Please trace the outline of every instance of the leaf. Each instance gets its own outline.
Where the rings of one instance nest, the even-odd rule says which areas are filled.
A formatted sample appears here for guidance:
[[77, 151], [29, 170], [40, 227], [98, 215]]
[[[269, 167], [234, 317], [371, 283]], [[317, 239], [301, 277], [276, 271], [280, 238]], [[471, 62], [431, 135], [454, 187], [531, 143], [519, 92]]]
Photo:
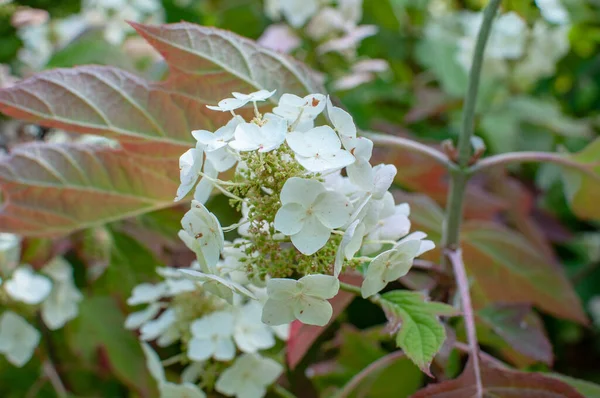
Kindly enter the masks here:
[[[540, 373], [529, 373], [504, 370], [489, 367], [482, 362], [481, 371], [483, 390], [483, 398], [585, 398], [567, 384], [546, 376]], [[470, 362], [458, 379], [431, 385], [413, 395], [412, 398], [463, 398], [476, 396], [476, 389], [473, 368]]]
[[71, 349], [89, 361], [101, 361], [100, 353], [104, 353], [112, 372], [119, 380], [145, 397], [153, 397], [159, 395], [154, 391], [152, 378], [146, 367], [144, 356], [139, 343], [133, 333], [125, 330], [123, 326], [125, 318], [113, 298], [96, 296], [92, 298], [87, 298], [80, 303], [79, 316], [74, 320], [66, 325], [66, 331]]
[[[131, 23], [134, 28], [153, 46], [161, 53], [174, 72], [171, 80], [166, 83], [170, 88], [174, 86], [187, 92], [191, 89], [204, 95], [210, 93], [212, 98], [220, 99], [228, 96], [232, 90], [245, 92], [263, 89], [271, 90], [278, 89], [273, 101], [284, 93], [323, 93], [324, 89], [318, 82], [315, 74], [309, 68], [287, 56], [260, 46], [250, 40], [227, 31], [183, 22], [175, 24], [156, 26]], [[177, 76], [181, 73], [203, 77], [196, 86], [179, 87]]]
[[[322, 327], [311, 325], [307, 325], [297, 321], [292, 322], [289, 336], [286, 346], [286, 360], [289, 368], [292, 370], [299, 364], [313, 344], [318, 338], [336, 319], [350, 304], [355, 299], [355, 295], [341, 290], [330, 302], [333, 308], [333, 314], [329, 322], [326, 326]], [[340, 274], [340, 281], [358, 286], [362, 283], [362, 276], [359, 274]]]
[[475, 307], [482, 308], [493, 303], [530, 303], [544, 311], [561, 318], [570, 319], [584, 324], [588, 322], [578, 297], [561, 268], [524, 239], [520, 234], [495, 224], [473, 221], [465, 223], [462, 232], [463, 257], [469, 276], [473, 281], [471, 292]]
[[149, 158], [133, 157], [123, 150], [99, 146], [90, 146], [79, 144], [44, 144], [34, 143], [17, 147], [9, 156], [0, 157], [0, 182], [5, 201], [0, 209], [0, 224], [3, 230], [24, 235], [44, 235], [65, 233], [173, 205], [173, 195], [178, 185], [177, 170], [167, 166], [170, 162]]
[[[381, 340], [386, 337], [379, 329], [357, 330], [346, 325], [342, 327], [336, 337], [336, 341], [340, 341], [339, 355], [332, 361], [318, 363], [308, 368], [307, 373], [313, 383], [320, 389], [320, 396], [336, 396], [335, 389], [343, 387], [354, 377], [366, 369], [373, 363], [390, 353], [381, 348]], [[423, 374], [408, 358], [399, 356], [392, 362], [371, 371], [367, 377], [358, 384], [349, 397], [392, 398], [400, 398], [407, 397], [418, 390], [423, 380]], [[402, 375], [401, 379], [397, 375]]]
[[586, 398], [600, 398], [600, 385], [592, 383], [588, 381], [573, 378], [565, 375], [554, 373], [547, 373], [546, 376], [554, 378], [559, 380], [571, 386]]
[[431, 376], [429, 367], [433, 358], [441, 348], [446, 336], [445, 328], [438, 318], [439, 315], [450, 316], [456, 314], [456, 310], [451, 306], [441, 303], [427, 301], [421, 293], [403, 290], [396, 290], [381, 295], [382, 305], [393, 329], [398, 330], [396, 343], [421, 370]]
[[590, 167], [590, 173], [584, 173], [568, 169], [563, 169], [563, 179], [565, 187], [565, 193], [573, 211], [579, 218], [590, 220], [600, 220], [600, 206], [597, 205], [600, 201], [600, 138], [598, 138], [580, 152], [571, 156], [572, 159]]
[[40, 145], [19, 148], [11, 157], [0, 161], [0, 177], [7, 203], [0, 211], [3, 230], [28, 235], [63, 233], [170, 206], [177, 187], [177, 158], [194, 142], [190, 132], [195, 129], [215, 130], [231, 117], [227, 113], [211, 111], [205, 107], [231, 95], [232, 91], [248, 92], [263, 88], [278, 89], [277, 96], [287, 92], [300, 95], [325, 91], [311, 70], [291, 58], [260, 47], [252, 41], [222, 30], [184, 23], [163, 26], [134, 25], [165, 57], [170, 66], [170, 76], [163, 82], [149, 82], [133, 74], [112, 67], [88, 66], [42, 72], [0, 91], [0, 112], [46, 126], [74, 132], [95, 134], [119, 140], [124, 150], [99, 150], [69, 145], [44, 147]]
[[545, 332], [542, 322], [538, 315], [533, 311], [529, 305], [523, 304], [500, 304], [487, 307], [477, 312], [478, 319], [487, 326], [507, 343], [509, 347], [528, 357], [545, 363], [551, 366], [553, 361], [552, 347]]
[[270, 90], [277, 89], [279, 96], [286, 92], [300, 94], [324, 91], [311, 71], [300, 63], [284, 55], [263, 48], [250, 40], [222, 30], [185, 23], [157, 26], [132, 24], [146, 39], [164, 55], [171, 68], [170, 77], [164, 82], [148, 82], [130, 73], [110, 67], [87, 66], [43, 72], [0, 91], [0, 111], [10, 116], [75, 132], [97, 134], [125, 141], [145, 140], [189, 147], [192, 140], [190, 132], [195, 129], [213, 130], [222, 125], [231, 117], [228, 113], [211, 111], [204, 105], [215, 104], [221, 99], [231, 96], [232, 91], [246, 92], [264, 88]]
[[94, 291], [109, 294], [114, 297], [119, 299], [123, 305], [136, 285], [146, 282], [153, 282], [156, 278], [156, 270], [161, 264], [154, 256], [152, 252], [140, 242], [130, 236], [114, 230], [111, 231], [112, 243], [112, 248], [110, 258], [110, 263], [104, 273], [98, 280], [94, 282]]

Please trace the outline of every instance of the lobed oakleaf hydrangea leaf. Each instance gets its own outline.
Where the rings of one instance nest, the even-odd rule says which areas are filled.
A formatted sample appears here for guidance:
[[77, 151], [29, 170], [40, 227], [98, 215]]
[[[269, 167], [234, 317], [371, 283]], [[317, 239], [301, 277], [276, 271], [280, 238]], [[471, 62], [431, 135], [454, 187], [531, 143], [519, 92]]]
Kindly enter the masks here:
[[417, 366], [424, 372], [430, 375], [429, 367], [434, 357], [441, 348], [446, 336], [444, 325], [439, 321], [439, 316], [451, 316], [456, 314], [456, 310], [452, 307], [442, 303], [428, 302], [424, 296], [417, 292], [396, 290], [381, 295], [382, 306], [391, 325], [395, 329], [399, 328], [396, 339], [396, 343]]

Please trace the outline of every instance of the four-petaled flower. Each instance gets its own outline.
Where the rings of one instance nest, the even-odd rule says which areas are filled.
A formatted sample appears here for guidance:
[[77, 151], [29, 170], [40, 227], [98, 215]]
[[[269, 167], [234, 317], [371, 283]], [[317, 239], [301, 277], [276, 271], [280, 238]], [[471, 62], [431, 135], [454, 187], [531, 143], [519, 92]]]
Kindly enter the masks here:
[[221, 361], [225, 361], [233, 359], [236, 351], [234, 343], [232, 339], [234, 324], [234, 315], [229, 312], [221, 311], [212, 313], [194, 321], [190, 327], [192, 338], [189, 342], [188, 347], [188, 357], [195, 361], [203, 361], [212, 357]]
[[258, 152], [268, 152], [278, 148], [285, 140], [287, 129], [287, 120], [272, 114], [267, 114], [264, 119], [262, 126], [252, 123], [243, 123], [237, 126], [235, 130], [235, 139], [229, 143], [230, 147], [240, 152], [258, 150]]
[[321, 94], [314, 94], [308, 95], [302, 98], [292, 94], [283, 94], [280, 99], [278, 106], [273, 109], [273, 113], [284, 118], [284, 119], [296, 126], [295, 131], [304, 131], [313, 127], [313, 120], [325, 109], [325, 96]]
[[280, 195], [282, 206], [276, 214], [274, 225], [276, 229], [286, 235], [291, 237], [291, 241], [298, 250], [304, 254], [309, 255], [314, 253], [325, 245], [329, 239], [332, 230], [343, 226], [349, 221], [352, 211], [352, 205], [342, 193], [329, 191], [319, 181], [293, 177], [286, 181]]
[[379, 292], [389, 283], [407, 274], [412, 265], [414, 258], [433, 248], [433, 242], [427, 240], [423, 241], [426, 236], [424, 233], [417, 232], [407, 236], [396, 244], [393, 248], [382, 253], [375, 257], [368, 266], [367, 272], [361, 290], [363, 298], [369, 297]]
[[265, 396], [266, 392], [266, 387], [274, 383], [281, 374], [283, 370], [283, 366], [271, 359], [262, 357], [256, 354], [245, 354], [236, 359], [232, 366], [225, 370], [220, 376], [215, 385], [215, 389], [222, 394], [229, 396], [235, 396], [239, 398], [261, 398]]
[[306, 324], [321, 326], [325, 326], [332, 316], [332, 306], [327, 300], [332, 298], [339, 292], [339, 282], [337, 278], [329, 275], [314, 274], [305, 276], [298, 280], [279, 278], [270, 279], [267, 283], [267, 290], [268, 298], [263, 308], [262, 318], [263, 322], [269, 325], [279, 325], [289, 323], [296, 319]]

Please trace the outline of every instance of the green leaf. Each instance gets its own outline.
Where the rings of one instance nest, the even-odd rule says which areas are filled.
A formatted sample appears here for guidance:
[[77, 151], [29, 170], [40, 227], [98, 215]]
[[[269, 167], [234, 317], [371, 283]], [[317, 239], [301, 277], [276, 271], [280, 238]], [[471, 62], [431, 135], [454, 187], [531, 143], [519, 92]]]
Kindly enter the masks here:
[[[498, 369], [489, 367], [483, 362], [481, 366], [481, 375], [483, 387], [483, 398], [537, 398], [546, 397], [551, 398], [585, 398], [569, 385], [540, 373], [527, 373]], [[477, 393], [473, 368], [470, 362], [459, 378], [437, 384], [433, 384], [415, 394], [411, 398], [452, 398], [475, 397]]]
[[94, 284], [95, 291], [118, 297], [123, 304], [130, 295], [133, 289], [136, 285], [146, 282], [151, 282], [156, 279], [156, 274], [155, 269], [162, 264], [154, 257], [147, 247], [130, 236], [118, 231], [111, 232], [113, 246], [112, 247], [109, 266], [104, 273]]
[[42, 144], [36, 143], [19, 146], [12, 151], [10, 155], [0, 159], [0, 181], [5, 204], [0, 209], [0, 224], [4, 230], [23, 235], [65, 234], [74, 230], [89, 227], [174, 205], [173, 197], [178, 185], [177, 169], [170, 166], [173, 161], [133, 156], [123, 150], [100, 146], [88, 146], [80, 144]]
[[451, 316], [456, 314], [456, 310], [451, 306], [441, 303], [427, 301], [422, 293], [402, 290], [396, 290], [381, 295], [382, 306], [393, 328], [399, 329], [396, 339], [396, 343], [417, 366], [424, 372], [430, 375], [429, 367], [434, 357], [441, 348], [446, 336], [444, 325], [439, 320], [439, 315]]
[[[390, 353], [381, 348], [381, 340], [385, 335], [379, 330], [356, 330], [349, 327], [343, 327], [335, 339], [341, 342], [340, 351], [332, 366], [328, 367], [318, 363], [311, 367], [306, 373], [312, 375], [311, 379], [319, 389], [322, 396], [335, 396], [334, 387], [340, 388], [347, 384], [350, 380], [374, 362]], [[354, 397], [391, 398], [405, 398], [416, 392], [423, 382], [423, 374], [407, 357], [398, 357], [395, 361], [375, 370], [360, 383], [356, 387], [349, 396]], [[397, 375], [402, 375], [401, 380]]]
[[554, 373], [545, 374], [545, 375], [559, 380], [571, 386], [586, 398], [600, 398], [600, 385], [596, 384], [583, 380], [573, 378], [565, 375]]
[[578, 297], [560, 265], [538, 250], [519, 233], [491, 223], [470, 221], [464, 224], [461, 236], [463, 248], [463, 259], [472, 283], [471, 292], [475, 307], [481, 308], [494, 303], [530, 303], [544, 311], [561, 318], [570, 319], [584, 324], [588, 322]]
[[139, 343], [133, 333], [124, 329], [124, 316], [113, 298], [96, 296], [92, 298], [86, 298], [80, 304], [78, 317], [66, 325], [65, 329], [71, 349], [89, 362], [95, 362], [101, 360], [103, 355], [107, 361], [111, 371], [120, 381], [136, 391], [143, 396], [158, 396], [153, 380], [146, 367], [144, 356]]
[[577, 216], [583, 219], [594, 220], [600, 220], [600, 193], [600, 138], [598, 138], [580, 152], [571, 156], [572, 159], [582, 163], [582, 165], [590, 167], [588, 173], [578, 171], [571, 169], [563, 169], [563, 179], [565, 187], [565, 193], [573, 211]]

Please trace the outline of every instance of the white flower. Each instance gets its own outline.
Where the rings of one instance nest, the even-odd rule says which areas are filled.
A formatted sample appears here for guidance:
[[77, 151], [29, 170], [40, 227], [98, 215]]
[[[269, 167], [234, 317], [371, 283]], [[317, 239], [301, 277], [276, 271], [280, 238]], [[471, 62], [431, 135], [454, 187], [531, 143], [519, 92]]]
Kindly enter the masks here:
[[276, 51], [282, 53], [287, 54], [300, 46], [301, 40], [289, 26], [285, 24], [274, 24], [268, 26], [261, 36], [256, 42], [262, 46]]
[[166, 286], [164, 283], [154, 284], [146, 283], [142, 283], [142, 284], [135, 286], [132, 292], [132, 295], [127, 299], [127, 304], [132, 306], [140, 304], [152, 303], [157, 301], [166, 295]]
[[223, 232], [218, 220], [215, 215], [208, 211], [203, 204], [193, 199], [191, 209], [182, 217], [181, 224], [184, 229], [179, 232], [179, 236], [190, 250], [194, 251], [197, 254], [198, 260], [203, 267], [213, 268], [217, 263], [224, 245], [224, 241]]
[[280, 4], [280, 8], [282, 13], [291, 26], [298, 28], [305, 24], [318, 10], [319, 6], [319, 0], [279, 0]]
[[295, 152], [297, 161], [308, 170], [312, 172], [322, 172], [330, 170], [340, 169], [353, 163], [355, 159], [350, 152], [341, 149], [341, 142], [338, 136], [332, 128], [328, 126], [320, 126], [305, 132], [294, 131], [288, 134], [286, 140], [291, 149]]
[[9, 362], [15, 366], [21, 367], [27, 363], [31, 358], [35, 349], [39, 343], [41, 335], [39, 331], [26, 322], [22, 317], [11, 311], [5, 311], [0, 319], [0, 353], [4, 354]]
[[224, 126], [220, 128], [213, 133], [205, 130], [195, 130], [191, 133], [197, 141], [203, 145], [206, 155], [207, 161], [210, 162], [217, 172], [222, 172], [228, 170], [236, 164], [237, 158], [228, 150], [227, 146], [228, 142], [232, 139], [237, 126], [244, 122], [244, 119], [239, 116], [235, 116]]
[[67, 322], [77, 316], [79, 308], [78, 304], [84, 297], [74, 284], [73, 279], [73, 270], [70, 264], [62, 258], [58, 257], [44, 267], [43, 271], [53, 279], [53, 288], [48, 298], [42, 303], [41, 314], [43, 320], [50, 330], [55, 330], [63, 326]]
[[146, 358], [146, 365], [150, 373], [157, 383], [160, 391], [160, 398], [205, 398], [206, 396], [204, 392], [197, 386], [191, 383], [176, 384], [171, 382], [166, 381], [165, 373], [159, 357], [153, 349], [146, 343], [142, 343], [141, 346]]
[[146, 309], [136, 312], [129, 314], [125, 322], [125, 328], [129, 330], [133, 330], [139, 328], [152, 319], [159, 313], [161, 309], [161, 305], [158, 303], [151, 303]]
[[306, 324], [321, 326], [326, 325], [332, 316], [332, 305], [326, 300], [332, 298], [339, 292], [339, 281], [335, 276], [316, 274], [305, 276], [298, 280], [278, 278], [270, 279], [267, 283], [267, 290], [268, 298], [263, 308], [262, 318], [263, 322], [269, 325], [279, 325], [289, 323], [297, 319]]
[[244, 354], [237, 359], [232, 366], [226, 369], [220, 376], [215, 385], [215, 389], [222, 394], [229, 396], [234, 396], [240, 398], [261, 398], [265, 396], [266, 392], [266, 387], [274, 383], [283, 371], [283, 367], [278, 363], [271, 359], [262, 357], [256, 354]]
[[271, 92], [265, 90], [261, 90], [250, 94], [233, 93], [234, 98], [227, 98], [220, 101], [217, 106], [213, 106], [207, 105], [208, 109], [225, 112], [228, 111], [233, 111], [244, 106], [249, 102], [263, 101], [271, 97], [275, 92], [275, 90]]
[[371, 261], [361, 288], [363, 298], [369, 297], [379, 292], [389, 283], [407, 274], [412, 265], [414, 258], [428, 250], [433, 249], [433, 242], [429, 241], [421, 241], [426, 235], [421, 232], [416, 232], [406, 237], [397, 244], [391, 249], [380, 254]]
[[[218, 172], [212, 161], [206, 161], [204, 167], [204, 176], [197, 185], [194, 194], [194, 199], [200, 203], [206, 203], [210, 197], [214, 187], [214, 183], [210, 180], [218, 177]], [[222, 148], [218, 150], [213, 152], [211, 156], [215, 160], [213, 155], [223, 155], [222, 152], [227, 150], [227, 148]]]
[[4, 287], [9, 296], [14, 299], [29, 304], [39, 304], [49, 295], [52, 288], [52, 283], [47, 277], [34, 273], [30, 267], [26, 266], [23, 266], [16, 269], [13, 273], [10, 279], [5, 282]]
[[18, 235], [7, 233], [0, 233], [0, 271], [2, 271], [2, 274], [10, 274], [19, 263], [20, 255], [21, 244], [21, 239]]
[[373, 176], [372, 187], [370, 191], [374, 199], [382, 199], [383, 197], [388, 191], [397, 173], [397, 168], [393, 165], [379, 164], [373, 168]]
[[344, 258], [348, 260], [352, 259], [356, 253], [360, 250], [365, 230], [365, 225], [359, 220], [355, 220], [346, 230], [343, 237], [337, 252], [334, 265], [334, 276], [338, 277], [342, 269]]
[[352, 211], [352, 207], [347, 199], [342, 193], [327, 191], [324, 185], [318, 181], [293, 177], [286, 181], [280, 195], [282, 206], [275, 215], [274, 228], [287, 236], [291, 236], [291, 241], [298, 250], [304, 254], [309, 255], [314, 253], [326, 244], [330, 236], [331, 230], [345, 225], [349, 220]]
[[560, 0], [534, 0], [539, 9], [544, 19], [545, 19], [549, 22], [559, 24], [569, 24], [569, 15], [567, 11], [562, 4]]
[[287, 121], [284, 119], [272, 114], [267, 114], [262, 126], [252, 123], [243, 123], [236, 127], [235, 134], [235, 140], [229, 143], [232, 148], [238, 151], [249, 151], [258, 150], [258, 152], [268, 152], [278, 148], [285, 140], [287, 129]]
[[261, 321], [262, 305], [256, 301], [250, 301], [238, 310], [235, 319], [233, 337], [238, 348], [242, 351], [248, 353], [254, 353], [260, 350], [271, 348], [275, 345], [275, 340], [271, 329]]
[[188, 349], [187, 354], [190, 359], [196, 361], [203, 361], [212, 357], [221, 361], [227, 361], [233, 359], [235, 355], [235, 347], [232, 338], [234, 323], [234, 315], [228, 312], [221, 311], [212, 313], [194, 321], [190, 326], [190, 330], [193, 336], [188, 345]]
[[408, 234], [411, 224], [409, 219], [410, 209], [409, 205], [405, 203], [395, 206], [392, 195], [386, 195], [383, 200], [383, 206], [379, 215], [379, 219], [373, 228], [369, 232], [366, 239], [371, 242], [363, 246], [362, 251], [365, 255], [379, 251], [382, 247], [382, 243], [376, 243], [376, 241], [381, 240], [395, 241]]
[[167, 332], [170, 327], [174, 324], [176, 320], [176, 316], [175, 312], [171, 307], [162, 313], [157, 319], [147, 322], [140, 328], [140, 339], [146, 341], [150, 341], [155, 339]]
[[344, 28], [348, 25], [344, 15], [337, 9], [330, 7], [325, 7], [318, 12], [310, 21], [305, 30], [307, 35], [313, 39], [319, 41], [330, 35], [344, 30]]
[[273, 113], [285, 119], [291, 123], [300, 123], [307, 122], [311, 123], [325, 108], [325, 96], [321, 94], [311, 94], [302, 98], [295, 95], [286, 93], [281, 96], [278, 106], [273, 109]]
[[339, 134], [344, 147], [349, 150], [353, 149], [355, 146], [354, 141], [356, 137], [357, 130], [351, 115], [342, 109], [335, 106], [334, 107], [328, 95], [327, 100], [327, 113], [335, 131]]
[[233, 292], [255, 299], [256, 298], [253, 293], [241, 285], [223, 277], [214, 274], [201, 272], [191, 269], [180, 269], [179, 271], [183, 273], [188, 278], [202, 282], [202, 285], [205, 290], [222, 298], [231, 303], [233, 302]]

